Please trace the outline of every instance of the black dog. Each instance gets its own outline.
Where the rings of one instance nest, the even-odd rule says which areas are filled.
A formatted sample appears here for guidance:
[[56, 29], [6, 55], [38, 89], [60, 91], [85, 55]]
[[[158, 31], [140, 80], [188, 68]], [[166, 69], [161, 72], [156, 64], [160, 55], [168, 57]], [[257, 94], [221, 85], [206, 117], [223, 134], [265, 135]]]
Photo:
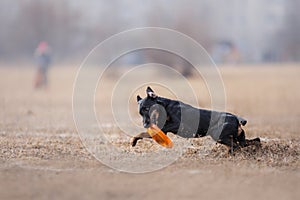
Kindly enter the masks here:
[[[257, 138], [250, 140], [245, 139], [245, 133], [241, 126], [244, 126], [247, 122], [245, 119], [229, 113], [198, 109], [182, 102], [157, 96], [149, 86], [146, 91], [147, 97], [143, 99], [138, 95], [137, 97], [137, 101], [139, 105], [139, 112], [143, 119], [143, 127], [148, 128], [152, 122], [153, 123], [160, 127], [164, 133], [171, 132], [185, 138], [196, 138], [209, 135], [217, 142], [225, 145], [229, 148], [231, 153], [238, 148], [254, 144], [260, 143], [260, 139]], [[147, 132], [143, 132], [133, 137], [130, 144], [134, 147], [139, 139], [148, 138], [152, 138]]]

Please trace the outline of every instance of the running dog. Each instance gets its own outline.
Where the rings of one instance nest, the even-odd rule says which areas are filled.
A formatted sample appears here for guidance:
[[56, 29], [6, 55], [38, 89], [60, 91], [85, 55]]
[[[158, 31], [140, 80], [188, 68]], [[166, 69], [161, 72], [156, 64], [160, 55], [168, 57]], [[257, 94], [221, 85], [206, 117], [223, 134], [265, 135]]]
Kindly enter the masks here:
[[[143, 118], [143, 124], [144, 128], [148, 128], [152, 122], [155, 124], [165, 133], [171, 132], [185, 138], [196, 138], [210, 135], [215, 141], [228, 147], [229, 153], [233, 153], [237, 149], [251, 145], [260, 144], [260, 139], [257, 138], [249, 140], [245, 138], [245, 133], [241, 126], [246, 126], [247, 120], [243, 119], [243, 118], [230, 113], [201, 109], [196, 108], [177, 100], [173, 100], [157, 96], [151, 88], [147, 87], [146, 91], [147, 97], [142, 99], [138, 94], [137, 99], [139, 107], [139, 113]], [[138, 140], [145, 138], [152, 138], [147, 132], [142, 132], [131, 139], [131, 145], [135, 146]]]

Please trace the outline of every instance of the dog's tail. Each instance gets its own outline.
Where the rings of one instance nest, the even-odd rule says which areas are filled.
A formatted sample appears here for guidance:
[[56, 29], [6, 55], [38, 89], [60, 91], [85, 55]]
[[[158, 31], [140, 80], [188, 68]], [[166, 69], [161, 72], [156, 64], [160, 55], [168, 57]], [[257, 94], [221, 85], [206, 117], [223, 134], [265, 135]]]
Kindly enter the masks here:
[[238, 116], [237, 118], [240, 124], [244, 126], [246, 125], [247, 121], [247, 120], [243, 118]]

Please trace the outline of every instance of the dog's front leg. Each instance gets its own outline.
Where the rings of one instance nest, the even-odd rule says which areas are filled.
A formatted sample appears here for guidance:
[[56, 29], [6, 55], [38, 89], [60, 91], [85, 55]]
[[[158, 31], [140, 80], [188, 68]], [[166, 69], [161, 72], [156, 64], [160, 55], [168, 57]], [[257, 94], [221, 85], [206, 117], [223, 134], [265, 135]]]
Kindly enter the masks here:
[[137, 135], [130, 139], [132, 140], [130, 142], [132, 147], [134, 147], [136, 144], [138, 140], [145, 138], [151, 138], [151, 137], [147, 132], [143, 132]]

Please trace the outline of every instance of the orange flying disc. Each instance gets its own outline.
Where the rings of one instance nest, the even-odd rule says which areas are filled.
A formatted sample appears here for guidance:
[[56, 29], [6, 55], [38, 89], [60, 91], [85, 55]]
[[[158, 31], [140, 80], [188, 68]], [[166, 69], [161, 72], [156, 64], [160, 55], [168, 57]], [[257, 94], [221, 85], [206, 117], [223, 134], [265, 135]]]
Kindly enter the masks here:
[[167, 148], [171, 148], [173, 147], [173, 143], [170, 139], [157, 125], [153, 124], [152, 123], [148, 129], [147, 127], [147, 131], [150, 136], [159, 144]]

